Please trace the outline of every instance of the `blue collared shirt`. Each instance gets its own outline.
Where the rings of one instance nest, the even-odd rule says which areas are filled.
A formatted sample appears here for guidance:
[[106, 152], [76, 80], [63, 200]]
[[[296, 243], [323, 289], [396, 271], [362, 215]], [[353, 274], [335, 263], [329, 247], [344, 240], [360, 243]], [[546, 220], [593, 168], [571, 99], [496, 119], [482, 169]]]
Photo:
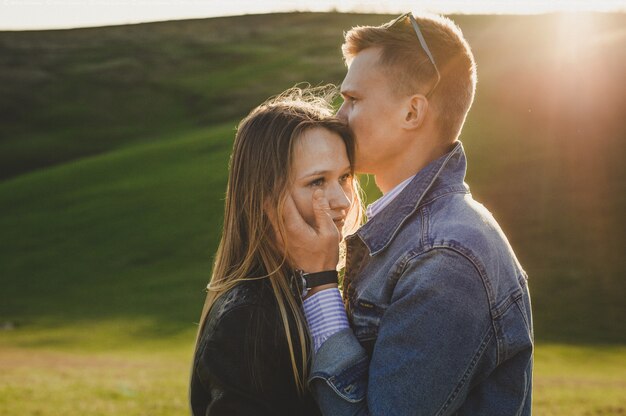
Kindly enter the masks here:
[[370, 220], [392, 202], [404, 189], [411, 181], [413, 179], [413, 175], [397, 185], [390, 191], [385, 194], [377, 200], [367, 206], [366, 215], [369, 221]]
[[313, 342], [314, 351], [317, 351], [326, 339], [338, 332], [349, 327], [348, 321], [341, 294], [337, 288], [333, 288], [323, 290], [312, 295], [303, 301], [303, 308], [305, 316]]

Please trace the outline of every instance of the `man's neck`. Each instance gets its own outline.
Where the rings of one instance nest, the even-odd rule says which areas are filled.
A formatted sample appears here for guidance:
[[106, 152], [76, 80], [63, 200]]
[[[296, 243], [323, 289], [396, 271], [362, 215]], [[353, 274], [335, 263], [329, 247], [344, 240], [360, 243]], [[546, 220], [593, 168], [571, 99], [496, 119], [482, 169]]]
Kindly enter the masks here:
[[383, 194], [387, 193], [400, 183], [416, 174], [433, 161], [439, 158], [449, 152], [454, 143], [450, 144], [423, 149], [411, 156], [407, 153], [402, 155], [402, 160], [395, 160], [386, 167], [375, 174], [375, 181], [377, 186]]
[[402, 182], [410, 177], [414, 176], [418, 172], [426, 165], [419, 167], [416, 166], [415, 169], [401, 173], [394, 174], [393, 176], [381, 174], [377, 174], [374, 176], [376, 184], [384, 196], [386, 194]]

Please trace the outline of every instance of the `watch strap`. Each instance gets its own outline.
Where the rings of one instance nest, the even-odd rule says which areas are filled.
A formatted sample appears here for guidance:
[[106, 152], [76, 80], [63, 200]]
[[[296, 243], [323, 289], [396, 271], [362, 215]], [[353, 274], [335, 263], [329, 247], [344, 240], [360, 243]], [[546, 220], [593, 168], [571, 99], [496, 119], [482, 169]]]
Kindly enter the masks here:
[[312, 273], [302, 273], [302, 277], [303, 277], [306, 283], [306, 287], [309, 289], [319, 286], [327, 284], [338, 284], [338, 272], [335, 270], [329, 270], [320, 272]]

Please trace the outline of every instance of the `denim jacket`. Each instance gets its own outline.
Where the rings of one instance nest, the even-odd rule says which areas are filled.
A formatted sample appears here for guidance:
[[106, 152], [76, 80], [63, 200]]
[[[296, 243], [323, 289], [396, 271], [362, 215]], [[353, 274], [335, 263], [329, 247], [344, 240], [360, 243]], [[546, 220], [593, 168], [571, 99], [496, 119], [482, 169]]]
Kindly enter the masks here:
[[531, 414], [533, 339], [531, 308], [526, 275], [502, 231], [488, 210], [473, 199], [465, 182], [466, 160], [462, 144], [458, 141], [450, 152], [426, 166], [393, 201], [347, 240], [346, 272], [343, 283], [344, 300], [351, 328], [337, 333], [324, 342], [314, 357], [309, 382], [324, 415], [470, 415], [493, 416]]

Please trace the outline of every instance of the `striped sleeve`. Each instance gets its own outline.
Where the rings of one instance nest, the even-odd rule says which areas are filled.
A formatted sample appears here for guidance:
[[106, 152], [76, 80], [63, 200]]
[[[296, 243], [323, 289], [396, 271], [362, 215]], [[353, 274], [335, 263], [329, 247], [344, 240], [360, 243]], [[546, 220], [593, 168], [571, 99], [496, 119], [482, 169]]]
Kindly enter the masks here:
[[303, 301], [303, 307], [304, 313], [313, 341], [315, 352], [332, 335], [340, 331], [349, 327], [347, 316], [342, 299], [341, 294], [337, 288], [330, 288], [316, 293]]

